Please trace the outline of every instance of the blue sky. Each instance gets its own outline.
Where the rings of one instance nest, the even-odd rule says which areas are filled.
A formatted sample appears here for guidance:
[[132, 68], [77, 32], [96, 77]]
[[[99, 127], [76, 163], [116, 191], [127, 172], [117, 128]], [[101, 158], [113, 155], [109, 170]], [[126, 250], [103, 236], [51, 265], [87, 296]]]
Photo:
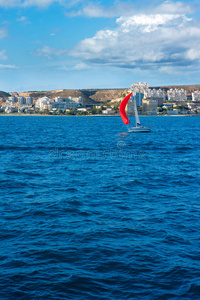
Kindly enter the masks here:
[[0, 90], [11, 92], [16, 92], [39, 90], [96, 88], [125, 88], [130, 86], [133, 82], [144, 81], [148, 82], [150, 86], [177, 84], [200, 84], [200, 42], [199, 1], [161, 1], [157, 0], [147, 1], [120, 1], [44, 0], [0, 0]]

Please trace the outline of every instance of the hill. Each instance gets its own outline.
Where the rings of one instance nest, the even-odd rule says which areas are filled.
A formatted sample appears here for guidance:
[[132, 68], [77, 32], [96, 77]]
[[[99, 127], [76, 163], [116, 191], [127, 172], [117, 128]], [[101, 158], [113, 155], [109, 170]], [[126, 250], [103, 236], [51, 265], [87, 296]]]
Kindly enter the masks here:
[[[66, 98], [71, 96], [72, 97], [83, 97], [83, 103], [86, 104], [92, 104], [114, 100], [122, 99], [128, 91], [128, 88], [121, 88], [117, 89], [76, 89], [78, 90], [72, 89], [65, 89], [46, 91], [32, 91], [20, 93], [10, 93], [0, 92], [0, 98], [6, 99], [9, 95], [21, 96], [25, 97], [29, 96], [33, 97], [35, 102], [38, 98], [40, 98], [46, 96], [52, 99], [52, 98], [59, 97]], [[167, 95], [167, 91], [171, 88], [178, 88], [178, 89], [182, 88], [186, 90], [187, 91], [187, 95], [190, 99], [192, 91], [200, 90], [200, 84], [197, 84], [193, 85], [182, 85], [160, 86], [152, 86], [149, 88], [153, 88], [158, 89], [160, 88], [164, 90]]]
[[128, 89], [84, 89], [80, 90], [66, 89], [61, 89], [63, 90], [42, 91], [33, 91], [21, 93], [14, 93], [15, 96], [21, 96], [25, 97], [30, 96], [34, 98], [35, 101], [39, 98], [46, 96], [52, 99], [52, 98], [59, 97], [66, 98], [71, 96], [72, 97], [83, 97], [83, 103], [86, 104], [94, 104], [96, 103], [114, 100], [123, 97], [124, 93], [126, 93]]
[[0, 91], [0, 98], [6, 99], [6, 98], [10, 96], [10, 94], [2, 91]]

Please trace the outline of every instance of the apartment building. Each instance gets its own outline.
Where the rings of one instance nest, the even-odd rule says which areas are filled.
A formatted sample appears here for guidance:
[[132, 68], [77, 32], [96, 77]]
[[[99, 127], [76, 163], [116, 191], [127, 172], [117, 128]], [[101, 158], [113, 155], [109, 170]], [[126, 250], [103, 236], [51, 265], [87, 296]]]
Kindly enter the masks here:
[[186, 90], [182, 89], [171, 89], [167, 91], [167, 95], [168, 101], [187, 101], [187, 99]]
[[143, 113], [145, 113], [149, 115], [152, 115], [157, 114], [158, 102], [157, 100], [147, 99], [143, 99]]
[[200, 91], [194, 91], [192, 94], [192, 101], [200, 102]]

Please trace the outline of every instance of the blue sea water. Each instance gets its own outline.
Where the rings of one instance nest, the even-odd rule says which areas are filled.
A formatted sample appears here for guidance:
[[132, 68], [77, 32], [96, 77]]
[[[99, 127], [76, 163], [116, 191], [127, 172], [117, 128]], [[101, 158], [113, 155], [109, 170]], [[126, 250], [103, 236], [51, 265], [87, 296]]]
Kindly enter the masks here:
[[0, 119], [1, 136], [0, 145], [0, 243], [0, 300], [15, 299], [78, 299], [149, 299], [200, 299], [200, 239], [199, 154], [200, 142], [199, 135], [200, 117], [141, 117], [142, 124], [147, 125], [151, 124], [152, 132], [143, 134], [127, 133], [126, 129], [119, 117], [2, 117]]

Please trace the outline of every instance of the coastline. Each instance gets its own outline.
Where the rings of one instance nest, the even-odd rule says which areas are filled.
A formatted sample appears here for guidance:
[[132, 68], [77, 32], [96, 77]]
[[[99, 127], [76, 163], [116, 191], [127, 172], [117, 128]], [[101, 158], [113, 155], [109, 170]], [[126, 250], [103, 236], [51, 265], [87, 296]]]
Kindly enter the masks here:
[[[20, 116], [29, 117], [33, 116], [34, 117], [120, 117], [120, 114], [110, 115], [109, 114], [107, 115], [98, 114], [92, 115], [58, 115], [40, 114], [25, 114], [21, 113], [13, 114], [15, 113], [11, 113], [9, 114], [0, 114], [0, 117], [9, 117], [13, 116], [20, 117]], [[199, 117], [200, 115], [200, 114], [192, 115], [191, 115], [187, 114], [189, 115], [140, 115], [140, 117]]]

